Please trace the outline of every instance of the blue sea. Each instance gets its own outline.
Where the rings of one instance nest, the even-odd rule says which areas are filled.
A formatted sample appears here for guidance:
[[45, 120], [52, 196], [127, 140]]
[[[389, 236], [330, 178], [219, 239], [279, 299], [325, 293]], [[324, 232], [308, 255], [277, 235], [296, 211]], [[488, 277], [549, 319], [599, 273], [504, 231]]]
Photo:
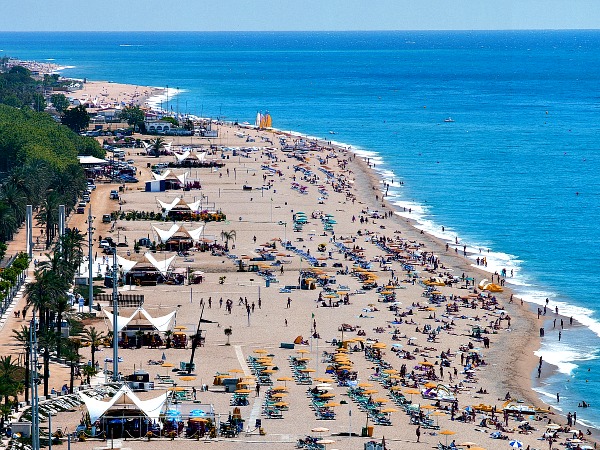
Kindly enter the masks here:
[[[0, 55], [55, 63], [65, 67], [64, 76], [179, 89], [162, 107], [178, 112], [251, 123], [259, 110], [271, 112], [274, 127], [345, 143], [369, 156], [388, 183], [394, 180], [389, 193], [400, 214], [410, 215], [425, 230], [453, 243], [456, 238], [467, 245], [472, 259], [485, 253], [490, 271], [513, 270], [509, 285], [536, 308], [549, 298], [548, 320], [553, 320], [553, 308], [585, 325], [577, 328], [566, 325], [560, 342], [550, 322], [539, 356], [558, 367], [558, 372], [535, 388], [544, 400], [564, 411], [577, 411], [578, 420], [600, 429], [600, 364], [600, 225], [600, 70], [600, 31], [523, 31], [515, 32], [159, 33], [0, 33]], [[593, 404], [584, 410], [575, 407], [583, 399]], [[561, 403], [555, 405], [555, 392], [561, 392]]]

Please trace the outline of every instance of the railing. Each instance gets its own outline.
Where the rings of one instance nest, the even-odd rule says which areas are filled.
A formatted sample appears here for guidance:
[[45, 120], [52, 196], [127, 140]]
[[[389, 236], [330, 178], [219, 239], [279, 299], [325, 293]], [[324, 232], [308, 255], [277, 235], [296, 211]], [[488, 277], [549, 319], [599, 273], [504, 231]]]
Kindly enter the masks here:
[[[118, 306], [125, 307], [139, 307], [143, 305], [144, 301], [144, 295], [138, 294], [119, 294], [118, 301]], [[113, 306], [113, 301], [112, 294], [99, 294], [94, 297], [94, 303], [97, 304], [101, 301], [108, 302], [109, 306]]]

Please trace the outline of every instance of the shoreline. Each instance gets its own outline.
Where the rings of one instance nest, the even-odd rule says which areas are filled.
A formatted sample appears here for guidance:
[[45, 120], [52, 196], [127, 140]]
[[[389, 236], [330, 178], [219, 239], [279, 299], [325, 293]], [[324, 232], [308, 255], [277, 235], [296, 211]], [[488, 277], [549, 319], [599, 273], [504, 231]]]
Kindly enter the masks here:
[[[540, 340], [536, 333], [537, 327], [535, 315], [533, 311], [534, 303], [525, 303], [522, 307], [517, 303], [508, 306], [508, 298], [513, 291], [505, 286], [505, 290], [502, 294], [497, 296], [502, 299], [514, 321], [513, 331], [510, 332], [510, 336], [501, 336], [501, 343], [509, 342], [512, 346], [512, 351], [508, 355], [503, 345], [494, 345], [491, 350], [486, 356], [491, 364], [500, 364], [507, 369], [496, 375], [501, 377], [492, 381], [498, 398], [502, 398], [504, 390], [508, 390], [535, 405], [543, 402], [534, 390], [534, 384], [531, 377], [536, 364], [534, 353], [540, 346]], [[395, 211], [390, 221], [401, 227], [405, 236], [419, 240], [427, 241], [427, 247], [440, 257], [445, 265], [462, 270], [466, 273], [476, 273], [484, 278], [490, 274], [479, 267], [473, 267], [471, 260], [452, 251], [445, 252], [445, 241], [427, 232], [421, 233], [414, 219], [408, 219], [399, 214], [397, 206], [384, 197], [383, 202], [385, 209]], [[340, 145], [338, 150], [353, 154], [351, 165], [357, 178], [355, 189], [360, 200], [373, 209], [379, 209], [383, 201], [374, 199], [374, 193], [381, 195], [381, 184], [384, 179], [378, 171], [370, 167], [356, 151]], [[519, 357], [522, 353], [531, 356], [522, 361]], [[494, 370], [490, 367], [485, 370], [489, 372]], [[361, 192], [360, 186], [367, 186]], [[319, 138], [320, 142], [326, 141]], [[521, 345], [525, 342], [525, 348]], [[286, 133], [278, 130], [276, 132]]]

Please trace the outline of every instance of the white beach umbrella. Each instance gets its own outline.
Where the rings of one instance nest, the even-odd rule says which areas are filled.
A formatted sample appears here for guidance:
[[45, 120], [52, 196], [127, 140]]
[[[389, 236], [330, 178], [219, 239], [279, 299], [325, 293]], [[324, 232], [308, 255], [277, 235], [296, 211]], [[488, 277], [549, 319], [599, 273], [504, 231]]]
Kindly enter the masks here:
[[513, 440], [509, 442], [509, 445], [513, 448], [519, 449], [523, 448], [523, 443], [517, 440]]

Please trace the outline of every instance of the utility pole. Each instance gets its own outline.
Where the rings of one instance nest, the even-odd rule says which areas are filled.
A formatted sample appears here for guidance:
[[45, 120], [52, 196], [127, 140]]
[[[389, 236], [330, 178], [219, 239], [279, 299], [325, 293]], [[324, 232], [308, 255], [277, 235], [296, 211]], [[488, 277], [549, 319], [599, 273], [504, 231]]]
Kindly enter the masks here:
[[112, 295], [113, 303], [113, 371], [112, 382], [119, 382], [118, 361], [118, 337], [119, 333], [118, 326], [118, 302], [119, 298], [118, 289], [118, 276], [117, 253], [116, 245], [113, 249], [113, 272], [112, 276], [113, 280], [113, 293]]
[[89, 312], [92, 312], [93, 306], [93, 263], [94, 265], [93, 256], [93, 222], [92, 209], [90, 205], [88, 216], [88, 258], [89, 262], [88, 269], [88, 283], [89, 285], [88, 296]]
[[30, 326], [30, 362], [31, 366], [30, 370], [31, 374], [31, 407], [32, 415], [31, 424], [32, 450], [40, 450], [39, 433], [39, 411], [38, 384], [39, 380], [38, 375], [37, 340], [35, 308], [33, 311], [33, 317]]

